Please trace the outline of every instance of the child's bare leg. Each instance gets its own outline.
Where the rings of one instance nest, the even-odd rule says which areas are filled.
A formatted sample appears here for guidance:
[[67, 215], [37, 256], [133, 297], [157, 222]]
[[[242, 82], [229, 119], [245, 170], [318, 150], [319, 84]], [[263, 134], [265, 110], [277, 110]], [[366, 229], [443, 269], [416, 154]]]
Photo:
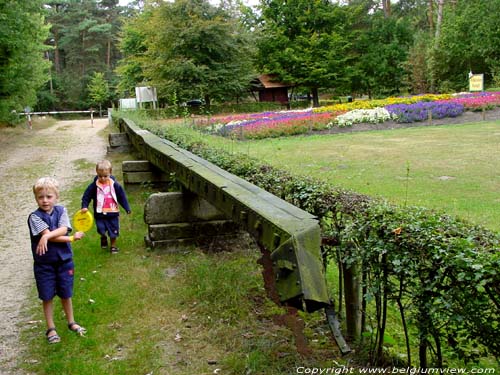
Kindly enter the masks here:
[[61, 298], [61, 302], [65, 313], [68, 324], [68, 328], [73, 331], [80, 333], [80, 329], [84, 328], [82, 327], [77, 323], [76, 323], [74, 319], [74, 315], [72, 303], [72, 299], [70, 298], [65, 299]]
[[117, 238], [110, 238], [110, 246], [112, 247], [116, 247]]
[[53, 300], [50, 300], [46, 301], [42, 301], [44, 315], [46, 320], [47, 328], [47, 329], [56, 327], [55, 326], [55, 325], [53, 317]]
[[61, 302], [65, 313], [68, 324], [74, 322], [74, 316], [72, 304], [72, 300], [71, 298], [67, 298], [65, 299], [61, 298]]

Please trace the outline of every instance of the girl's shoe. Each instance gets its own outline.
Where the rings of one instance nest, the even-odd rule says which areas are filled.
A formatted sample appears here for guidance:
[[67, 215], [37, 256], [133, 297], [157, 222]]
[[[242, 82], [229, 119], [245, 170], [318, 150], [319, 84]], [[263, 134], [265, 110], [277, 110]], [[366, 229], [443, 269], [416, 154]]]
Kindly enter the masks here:
[[[61, 340], [58, 334], [57, 335], [56, 328], [54, 327], [47, 329], [46, 334], [47, 340], [49, 344], [52, 344], [59, 343]], [[50, 334], [52, 332], [56, 332], [54, 335], [49, 336], [49, 332]]]
[[84, 336], [87, 331], [84, 327], [80, 326], [77, 322], [72, 322], [68, 324], [68, 328], [72, 331], [76, 333], [81, 336]]
[[119, 248], [115, 247], [111, 247], [110, 251], [112, 255], [113, 254], [117, 254], [119, 252]]

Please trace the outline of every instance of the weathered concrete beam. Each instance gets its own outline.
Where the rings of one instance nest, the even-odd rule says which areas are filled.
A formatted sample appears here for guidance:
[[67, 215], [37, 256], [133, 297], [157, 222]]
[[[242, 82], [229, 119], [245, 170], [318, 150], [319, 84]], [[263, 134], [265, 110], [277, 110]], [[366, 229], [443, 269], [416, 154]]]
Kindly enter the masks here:
[[130, 141], [143, 157], [165, 172], [174, 174], [176, 180], [188, 189], [208, 201], [229, 218], [233, 220], [254, 237], [259, 244], [270, 251], [274, 272], [277, 278], [276, 285], [282, 302], [310, 311], [314, 311], [330, 304], [324, 271], [323, 261], [320, 249], [320, 225], [314, 216], [238, 177], [187, 151], [172, 143], [136, 126], [132, 121], [126, 119], [119, 125], [122, 131], [127, 133]]

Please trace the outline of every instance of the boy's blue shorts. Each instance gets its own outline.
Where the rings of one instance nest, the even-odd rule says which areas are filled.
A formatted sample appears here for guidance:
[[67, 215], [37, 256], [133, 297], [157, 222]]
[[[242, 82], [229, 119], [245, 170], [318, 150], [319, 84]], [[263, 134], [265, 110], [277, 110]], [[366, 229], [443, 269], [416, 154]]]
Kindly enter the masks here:
[[106, 236], [106, 232], [110, 238], [117, 238], [119, 235], [119, 216], [104, 216], [102, 217], [96, 218], [96, 222], [97, 232], [102, 236]]
[[74, 263], [72, 259], [70, 260], [47, 264], [39, 263], [34, 263], [34, 272], [39, 298], [44, 301], [52, 300], [56, 295], [64, 299], [71, 298], [73, 294], [74, 274]]

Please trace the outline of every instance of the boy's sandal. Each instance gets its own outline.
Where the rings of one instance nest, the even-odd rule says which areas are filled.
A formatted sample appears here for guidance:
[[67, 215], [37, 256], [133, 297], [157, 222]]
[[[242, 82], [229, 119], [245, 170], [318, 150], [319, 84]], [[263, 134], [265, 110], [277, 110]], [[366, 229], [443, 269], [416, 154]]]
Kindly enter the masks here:
[[119, 252], [119, 248], [115, 247], [111, 247], [110, 251], [112, 253], [110, 254], [115, 254]]
[[[60, 342], [61, 340], [58, 334], [57, 335], [56, 328], [54, 327], [47, 329], [46, 334], [47, 340], [49, 344], [54, 344]], [[52, 332], [56, 332], [54, 335], [49, 336], [49, 332], [50, 334]]]
[[69, 331], [70, 330], [76, 333], [81, 336], [83, 336], [87, 331], [84, 327], [80, 326], [77, 322], [72, 322], [68, 324]]

